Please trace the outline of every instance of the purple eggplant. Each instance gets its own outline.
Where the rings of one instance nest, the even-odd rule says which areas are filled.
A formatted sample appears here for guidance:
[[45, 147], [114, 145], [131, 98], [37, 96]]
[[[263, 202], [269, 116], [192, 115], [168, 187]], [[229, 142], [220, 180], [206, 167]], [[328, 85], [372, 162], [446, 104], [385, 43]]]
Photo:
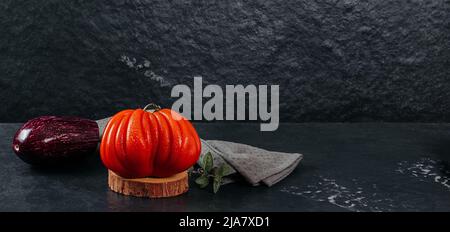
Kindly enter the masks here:
[[75, 117], [42, 116], [31, 120], [25, 123], [16, 133], [13, 140], [13, 150], [22, 160], [30, 164], [43, 165], [47, 165], [64, 163], [73, 160], [77, 160], [96, 151], [100, 139], [99, 134], [99, 128], [96, 121]]

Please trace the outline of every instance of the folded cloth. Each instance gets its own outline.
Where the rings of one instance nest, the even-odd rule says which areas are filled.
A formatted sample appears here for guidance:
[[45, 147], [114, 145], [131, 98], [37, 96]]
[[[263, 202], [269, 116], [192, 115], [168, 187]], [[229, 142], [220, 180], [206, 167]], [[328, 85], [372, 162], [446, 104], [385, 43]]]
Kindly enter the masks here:
[[251, 184], [255, 186], [262, 183], [268, 186], [272, 186], [286, 177], [294, 170], [302, 159], [304, 155], [297, 153], [290, 153], [270, 151], [248, 145], [238, 143], [215, 140], [201, 140], [202, 146], [201, 156], [198, 162], [201, 162], [203, 156], [209, 152], [211, 152], [213, 159], [214, 167], [219, 167], [225, 163], [229, 165], [232, 169], [224, 175], [228, 175], [238, 173]]
[[112, 117], [107, 117], [109, 118], [104, 118], [96, 121], [98, 125], [99, 129], [99, 135], [101, 139], [105, 128], [107, 124], [111, 118]]
[[[272, 186], [286, 177], [296, 168], [303, 157], [303, 155], [298, 153], [290, 153], [270, 151], [248, 145], [232, 142], [213, 140], [205, 140], [201, 139], [202, 147], [199, 163], [201, 163], [203, 156], [210, 151], [213, 158], [214, 167], [219, 167], [224, 164], [228, 164], [231, 168], [224, 175], [222, 184], [226, 184], [235, 181], [232, 177], [234, 173], [241, 176], [251, 184], [255, 186], [257, 185], [264, 184], [268, 186]], [[110, 118], [105, 118], [97, 121], [101, 138], [103, 131]]]

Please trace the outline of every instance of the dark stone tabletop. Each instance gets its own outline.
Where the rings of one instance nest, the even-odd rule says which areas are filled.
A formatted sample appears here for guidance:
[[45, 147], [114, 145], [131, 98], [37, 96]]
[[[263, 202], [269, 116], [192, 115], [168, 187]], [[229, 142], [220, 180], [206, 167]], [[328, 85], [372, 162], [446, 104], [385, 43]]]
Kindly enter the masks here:
[[165, 199], [146, 199], [123, 196], [107, 190], [107, 171], [102, 165], [97, 155], [93, 155], [84, 162], [74, 167], [68, 167], [51, 170], [31, 167], [15, 156], [10, 147], [13, 134], [21, 124], [0, 124], [0, 211], [450, 211], [450, 124], [443, 124], [335, 123], [282, 124], [276, 132], [258, 132], [259, 124], [208, 123], [195, 125], [203, 139], [221, 139], [249, 144], [268, 149], [289, 152], [298, 152], [304, 154], [304, 160], [294, 172], [281, 182], [270, 188], [264, 186], [252, 187], [243, 182], [224, 185], [216, 195], [209, 189], [200, 189], [192, 182], [188, 193], [178, 197]]

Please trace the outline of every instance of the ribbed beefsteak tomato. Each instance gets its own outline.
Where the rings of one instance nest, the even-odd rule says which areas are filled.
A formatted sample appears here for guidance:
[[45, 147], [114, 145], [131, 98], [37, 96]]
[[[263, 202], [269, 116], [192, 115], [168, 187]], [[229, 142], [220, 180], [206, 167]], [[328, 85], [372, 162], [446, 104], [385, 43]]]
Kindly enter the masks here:
[[157, 106], [150, 112], [142, 109], [130, 110], [132, 109], [123, 110], [112, 117], [107, 124], [104, 130], [100, 146], [100, 153], [102, 161], [106, 167], [121, 176], [126, 178], [159, 177], [168, 177], [185, 170], [195, 164], [199, 157], [201, 149], [201, 142], [195, 129], [189, 121], [179, 114], [169, 109], [161, 109]]

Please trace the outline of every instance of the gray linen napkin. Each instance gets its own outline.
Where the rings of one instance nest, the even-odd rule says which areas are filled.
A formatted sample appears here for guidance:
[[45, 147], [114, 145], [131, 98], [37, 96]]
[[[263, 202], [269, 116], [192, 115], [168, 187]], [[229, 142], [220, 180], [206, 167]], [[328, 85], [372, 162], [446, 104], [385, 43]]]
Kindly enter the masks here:
[[[202, 140], [202, 150], [198, 163], [200, 163], [206, 153], [211, 152], [213, 159], [214, 167], [219, 167], [225, 163], [231, 167], [229, 171], [224, 176], [222, 184], [226, 184], [234, 181], [233, 174], [238, 174], [254, 186], [264, 184], [268, 186], [272, 186], [286, 177], [296, 168], [303, 157], [303, 155], [298, 153], [290, 153], [271, 151], [239, 143], [216, 140]], [[99, 125], [100, 137], [102, 136], [103, 130], [110, 118], [106, 118], [97, 120], [97, 124]]]
[[[209, 152], [213, 155], [214, 167], [218, 167], [226, 163], [231, 166], [230, 172], [224, 175], [229, 175], [238, 173], [243, 177], [251, 184], [255, 186], [262, 183], [270, 187], [283, 179], [291, 173], [297, 166], [304, 156], [298, 153], [290, 153], [271, 151], [255, 147], [249, 145], [232, 142], [216, 140], [201, 140], [202, 144], [202, 149], [199, 161], [200, 163], [202, 160], [204, 155]], [[225, 179], [224, 183], [233, 181], [229, 179]]]

